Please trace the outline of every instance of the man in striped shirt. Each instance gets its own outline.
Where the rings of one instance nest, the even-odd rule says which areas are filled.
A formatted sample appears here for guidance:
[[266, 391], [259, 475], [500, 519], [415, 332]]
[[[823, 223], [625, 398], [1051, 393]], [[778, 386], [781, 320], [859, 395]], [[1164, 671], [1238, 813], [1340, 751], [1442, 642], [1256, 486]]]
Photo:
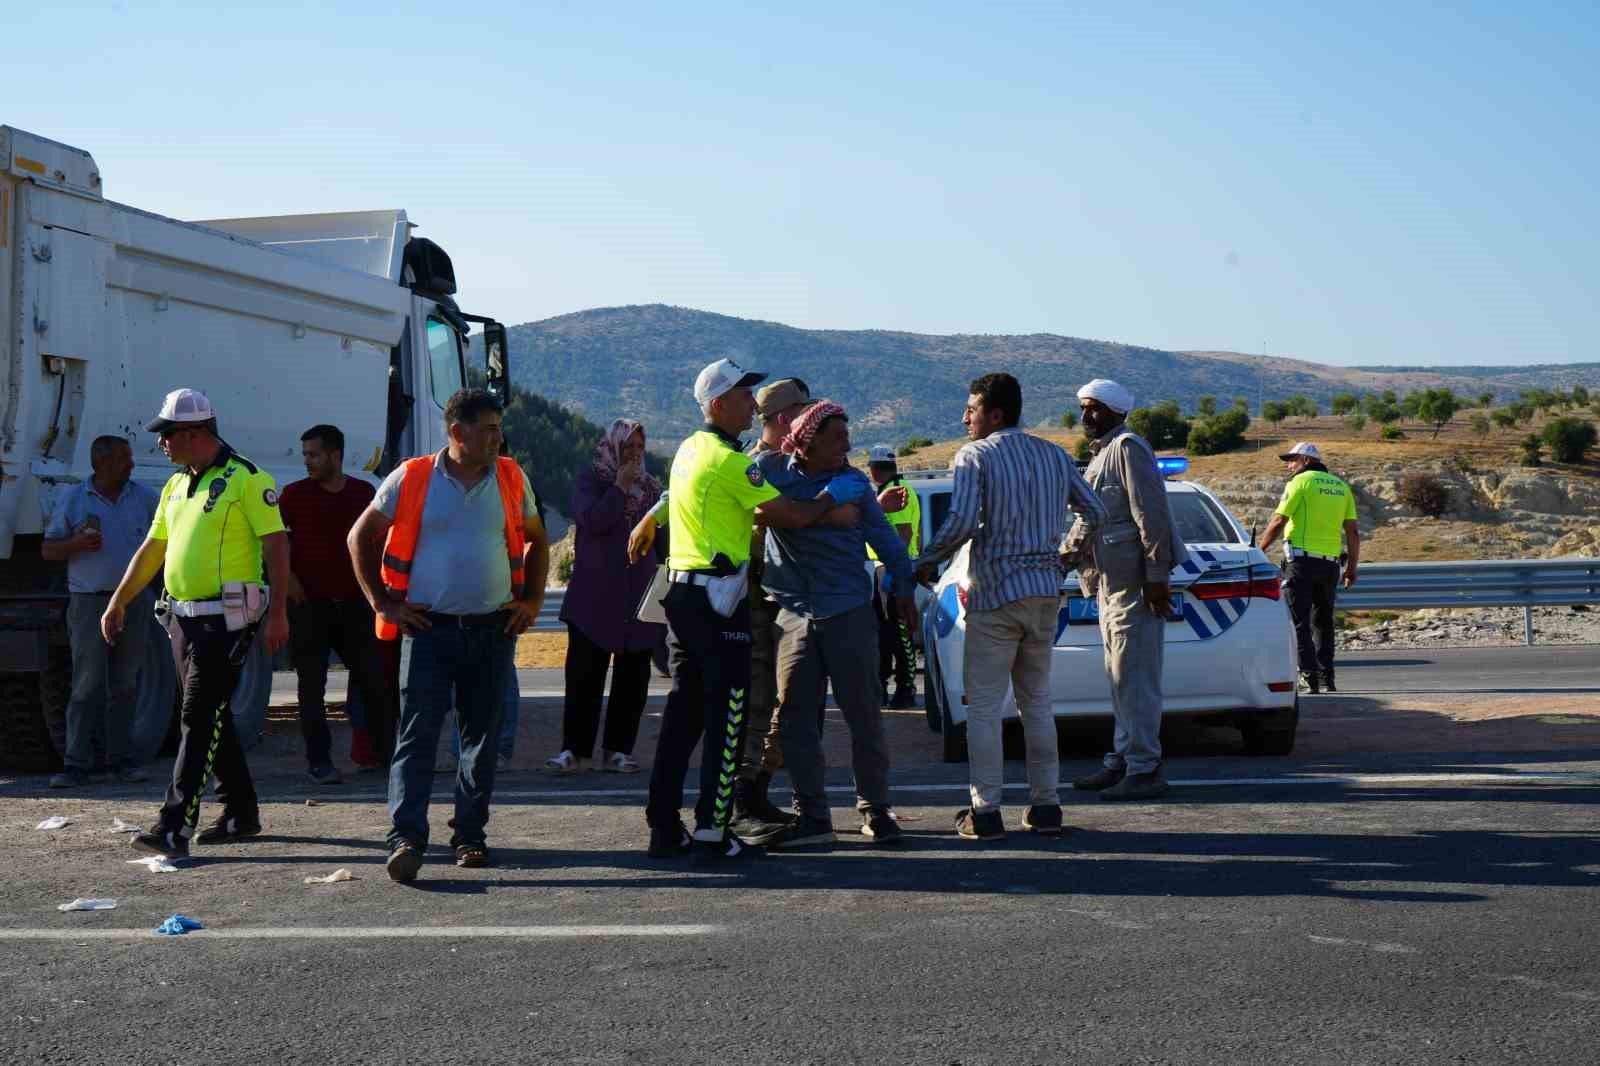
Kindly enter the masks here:
[[956, 830], [965, 839], [996, 839], [1005, 836], [1000, 806], [1003, 785], [1002, 710], [1009, 682], [1015, 694], [1026, 740], [1030, 804], [1023, 816], [1024, 827], [1049, 836], [1062, 832], [1057, 735], [1050, 695], [1050, 669], [1062, 579], [1061, 552], [1071, 513], [1089, 530], [1100, 525], [1106, 510], [1064, 449], [1019, 430], [1022, 401], [1020, 385], [1010, 374], [994, 373], [972, 381], [963, 421], [972, 440], [955, 455], [952, 505], [946, 521], [919, 556], [919, 578], [930, 581], [936, 566], [970, 540], [964, 670], [967, 701], [971, 807], [957, 813]]

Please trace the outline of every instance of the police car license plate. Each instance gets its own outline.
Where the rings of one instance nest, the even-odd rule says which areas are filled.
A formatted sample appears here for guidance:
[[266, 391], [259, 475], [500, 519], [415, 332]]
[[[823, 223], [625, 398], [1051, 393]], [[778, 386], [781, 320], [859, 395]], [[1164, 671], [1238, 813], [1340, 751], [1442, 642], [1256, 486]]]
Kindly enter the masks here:
[[[1068, 623], [1074, 625], [1098, 624], [1098, 606], [1096, 600], [1075, 596], [1068, 599]], [[1184, 606], [1182, 593], [1173, 593], [1171, 597], [1172, 603], [1172, 612], [1167, 621], [1182, 621]]]

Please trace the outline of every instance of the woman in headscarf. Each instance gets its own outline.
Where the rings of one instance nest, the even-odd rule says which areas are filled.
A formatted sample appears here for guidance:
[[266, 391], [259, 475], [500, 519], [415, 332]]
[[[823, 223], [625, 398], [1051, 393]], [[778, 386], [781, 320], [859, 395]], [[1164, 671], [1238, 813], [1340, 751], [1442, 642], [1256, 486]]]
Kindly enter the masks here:
[[637, 521], [662, 496], [660, 481], [644, 470], [645, 432], [639, 421], [616, 419], [599, 442], [591, 465], [577, 474], [572, 514], [576, 528], [574, 565], [560, 616], [570, 629], [565, 668], [566, 691], [562, 751], [545, 762], [552, 772], [569, 773], [580, 771], [593, 755], [608, 668], [613, 675], [604, 736], [596, 768], [609, 772], [637, 773], [640, 765], [631, 756], [647, 695], [651, 658], [661, 627], [637, 621], [634, 611], [652, 582], [658, 559], [665, 559], [666, 546], [659, 538], [652, 553], [636, 564], [628, 564], [627, 537]]

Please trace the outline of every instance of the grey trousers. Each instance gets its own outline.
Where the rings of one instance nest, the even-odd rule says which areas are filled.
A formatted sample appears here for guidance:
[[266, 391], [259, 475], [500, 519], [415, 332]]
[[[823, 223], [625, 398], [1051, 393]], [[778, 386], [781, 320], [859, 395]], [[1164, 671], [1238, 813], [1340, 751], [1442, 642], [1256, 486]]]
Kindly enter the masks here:
[[751, 677], [744, 745], [740, 760], [739, 776], [751, 781], [763, 772], [771, 774], [784, 765], [780, 734], [780, 716], [778, 712], [777, 650], [781, 634], [777, 624], [778, 605], [757, 588], [751, 596], [750, 607], [751, 631]]
[[1155, 771], [1161, 764], [1162, 681], [1166, 622], [1153, 614], [1144, 602], [1142, 585], [1111, 590], [1103, 580], [1098, 589], [1099, 626], [1104, 646], [1104, 660], [1111, 693], [1115, 725], [1113, 751], [1104, 757], [1104, 766], [1134, 774]]
[[72, 692], [66, 715], [66, 748], [63, 762], [69, 771], [88, 772], [92, 765], [94, 736], [103, 733], [107, 767], [113, 770], [138, 764], [131, 751], [131, 728], [135, 710], [138, 676], [143, 660], [150, 627], [149, 616], [153, 606], [153, 595], [147, 590], [134, 599], [126, 611], [127, 624], [115, 645], [107, 645], [101, 632], [101, 618], [110, 600], [110, 593], [72, 593], [67, 613], [72, 662]]
[[824, 782], [826, 766], [821, 744], [821, 707], [829, 680], [850, 732], [858, 811], [888, 808], [889, 751], [882, 720], [881, 690], [878, 678], [877, 615], [870, 601], [846, 613], [821, 621], [782, 608], [777, 618], [782, 635], [778, 650], [779, 717], [785, 766], [793, 785], [796, 810], [806, 816], [832, 822]]
[[1028, 597], [991, 610], [971, 610], [967, 616], [963, 666], [968, 703], [967, 731], [971, 803], [975, 812], [1000, 808], [1003, 792], [1003, 708], [1009, 685], [1018, 707], [1026, 745], [1026, 769], [1032, 805], [1058, 805], [1060, 765], [1056, 725], [1050, 694], [1051, 662], [1058, 608], [1058, 597]]

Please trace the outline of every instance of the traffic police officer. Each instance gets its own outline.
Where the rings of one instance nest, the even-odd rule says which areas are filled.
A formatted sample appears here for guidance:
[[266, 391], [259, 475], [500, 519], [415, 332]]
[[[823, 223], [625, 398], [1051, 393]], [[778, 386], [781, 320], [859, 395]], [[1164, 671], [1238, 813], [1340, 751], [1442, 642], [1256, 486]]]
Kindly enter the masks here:
[[[1260, 548], [1265, 552], [1283, 532], [1286, 552], [1283, 589], [1296, 632], [1301, 686], [1310, 692], [1336, 692], [1333, 663], [1335, 650], [1334, 607], [1343, 562], [1343, 584], [1347, 588], [1356, 582], [1360, 542], [1353, 489], [1344, 481], [1328, 472], [1316, 444], [1303, 441], [1278, 457], [1288, 464], [1290, 478], [1274, 514], [1260, 539]], [[1341, 557], [1341, 534], [1347, 549]]]
[[[682, 443], [672, 463], [668, 519], [673, 532], [667, 563], [671, 584], [664, 600], [673, 686], [665, 708], [651, 777], [646, 818], [651, 829], [649, 855], [666, 858], [697, 848], [705, 858], [731, 858], [750, 853], [729, 829], [734, 779], [745, 732], [746, 704], [751, 682], [751, 629], [747, 589], [753, 520], [784, 529], [811, 525], [838, 504], [847, 504], [864, 489], [865, 482], [845, 483], [814, 501], [785, 500], [766, 481], [758, 466], [742, 450], [738, 435], [750, 427], [756, 401], [750, 389], [766, 375], [747, 372], [726, 358], [703, 368], [693, 391], [707, 424]], [[703, 737], [701, 780], [692, 839], [679, 818], [689, 756]], [[633, 537], [629, 550], [641, 557], [640, 536]]]
[[[896, 598], [882, 587], [882, 568], [878, 567], [878, 580], [880, 681], [884, 689], [884, 705], [894, 709], [905, 709], [915, 705], [915, 652], [910, 631], [899, 618]], [[887, 519], [905, 544], [910, 558], [915, 562], [921, 545], [921, 505], [916, 492], [906, 488], [904, 505], [893, 511], [887, 503], [882, 504]], [[893, 448], [881, 443], [869, 450], [868, 470], [875, 487], [880, 493], [903, 486]], [[888, 680], [892, 675], [896, 681], [892, 699], [888, 691]], [[868, 543], [867, 553], [870, 560], [878, 561], [877, 554]]]
[[[180, 388], [168, 394], [159, 414], [146, 428], [158, 434], [163, 453], [182, 469], [166, 483], [148, 536], [135, 555], [102, 616], [104, 638], [113, 644], [124, 630], [126, 607], [164, 569], [170, 609], [190, 649], [183, 684], [179, 749], [170, 786], [153, 830], [133, 837], [135, 849], [174, 858], [187, 857], [198, 819], [201, 796], [214, 773], [223, 810], [218, 820], [195, 838], [201, 844], [226, 843], [260, 833], [258, 800], [235, 728], [230, 702], [248, 652], [264, 617], [268, 655], [277, 653], [288, 641], [287, 597], [281, 594], [289, 582], [289, 544], [279, 512], [275, 481], [219, 438], [211, 401], [199, 390]], [[271, 587], [262, 585], [263, 558]]]

